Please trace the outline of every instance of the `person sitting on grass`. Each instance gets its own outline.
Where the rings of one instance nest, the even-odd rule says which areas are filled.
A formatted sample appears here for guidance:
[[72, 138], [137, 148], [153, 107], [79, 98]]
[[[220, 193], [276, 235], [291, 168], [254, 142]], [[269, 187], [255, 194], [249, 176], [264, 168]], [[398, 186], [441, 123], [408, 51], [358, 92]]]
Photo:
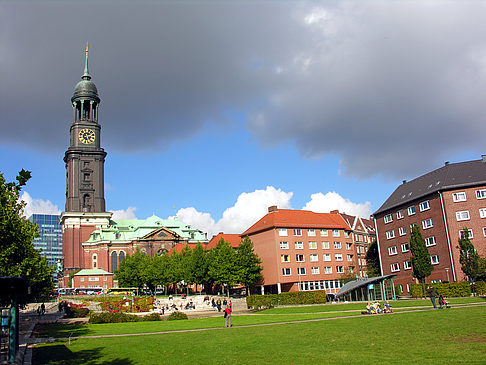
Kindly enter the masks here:
[[393, 313], [393, 310], [391, 304], [387, 302], [386, 302], [383, 304], [384, 308], [384, 313]]

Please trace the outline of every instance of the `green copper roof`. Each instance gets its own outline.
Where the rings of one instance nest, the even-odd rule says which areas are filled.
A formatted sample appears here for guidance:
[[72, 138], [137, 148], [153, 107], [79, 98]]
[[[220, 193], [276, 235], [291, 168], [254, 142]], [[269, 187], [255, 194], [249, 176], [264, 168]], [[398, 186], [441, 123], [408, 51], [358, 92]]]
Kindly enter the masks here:
[[113, 274], [101, 269], [85, 269], [81, 270], [73, 276], [88, 275], [113, 275]]
[[208, 242], [207, 234], [181, 222], [176, 217], [171, 219], [163, 219], [154, 215], [144, 220], [111, 220], [109, 226], [104, 228], [98, 229], [93, 232], [86, 243], [93, 243], [105, 241], [118, 242], [125, 242], [140, 239], [161, 228], [171, 231], [183, 239], [193, 242]]

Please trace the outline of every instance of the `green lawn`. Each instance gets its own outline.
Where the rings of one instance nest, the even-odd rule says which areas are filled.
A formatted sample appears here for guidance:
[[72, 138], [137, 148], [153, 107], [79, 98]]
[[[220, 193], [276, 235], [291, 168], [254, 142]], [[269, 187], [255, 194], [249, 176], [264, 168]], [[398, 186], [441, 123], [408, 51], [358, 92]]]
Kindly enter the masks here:
[[[186, 328], [220, 327], [206, 331], [108, 338], [83, 338], [72, 340], [70, 345], [63, 341], [34, 348], [34, 364], [178, 364], [216, 364], [223, 363], [246, 364], [292, 364], [351, 363], [355, 364], [386, 363], [458, 363], [483, 364], [486, 357], [486, 306], [432, 311], [425, 311], [388, 315], [370, 316], [313, 322], [272, 325], [255, 327], [234, 327], [230, 329], [221, 328], [223, 318], [212, 318], [197, 320], [151, 323], [146, 322], [87, 326], [79, 329], [85, 334], [109, 332], [121, 333], [128, 329], [134, 332], [147, 332], [148, 325], [166, 329]], [[234, 316], [234, 325], [242, 325], [244, 320], [261, 320], [277, 317], [273, 316]]]

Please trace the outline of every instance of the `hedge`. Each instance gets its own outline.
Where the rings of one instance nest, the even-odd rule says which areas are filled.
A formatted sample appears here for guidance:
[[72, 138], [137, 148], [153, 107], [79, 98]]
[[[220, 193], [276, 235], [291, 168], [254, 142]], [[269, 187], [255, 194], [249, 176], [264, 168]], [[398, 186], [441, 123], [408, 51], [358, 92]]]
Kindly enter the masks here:
[[[105, 301], [100, 303], [102, 310], [107, 311], [111, 309], [120, 312], [132, 312], [132, 299], [123, 299], [121, 300], [113, 300]], [[138, 297], [134, 299], [134, 309], [133, 307], [135, 313], [148, 312], [153, 308], [153, 297]]]
[[170, 314], [167, 318], [167, 321], [178, 320], [187, 320], [188, 318], [188, 316], [184, 313], [178, 311], [174, 311], [174, 312]]
[[[441, 283], [426, 283], [426, 290], [429, 285], [433, 285], [437, 291], [437, 295], [442, 295], [445, 297], [466, 297], [471, 295], [471, 288], [468, 282], [462, 281], [463, 282]], [[417, 298], [423, 297], [423, 291], [422, 284], [411, 284], [411, 293], [412, 297]], [[428, 296], [428, 293], [425, 295]]]
[[475, 286], [476, 294], [482, 296], [486, 295], [486, 282], [482, 281], [477, 281], [475, 284]]
[[97, 324], [102, 323], [116, 323], [131, 322], [154, 321], [161, 321], [161, 318], [156, 312], [146, 316], [140, 316], [132, 315], [121, 312], [103, 312], [101, 313], [92, 313], [89, 320], [89, 323]]
[[274, 307], [280, 305], [314, 304], [327, 303], [326, 291], [306, 291], [304, 292], [287, 292], [279, 294], [259, 295], [251, 295], [246, 298], [247, 306], [249, 308], [258, 309]]

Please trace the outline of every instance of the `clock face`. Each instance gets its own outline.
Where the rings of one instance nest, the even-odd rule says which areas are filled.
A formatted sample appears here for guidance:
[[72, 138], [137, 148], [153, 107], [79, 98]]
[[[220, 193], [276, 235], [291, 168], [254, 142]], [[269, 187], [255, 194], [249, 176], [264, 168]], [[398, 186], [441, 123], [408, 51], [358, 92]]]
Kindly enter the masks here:
[[95, 140], [95, 133], [93, 130], [86, 128], [79, 131], [78, 138], [83, 144], [90, 144], [94, 142]]

